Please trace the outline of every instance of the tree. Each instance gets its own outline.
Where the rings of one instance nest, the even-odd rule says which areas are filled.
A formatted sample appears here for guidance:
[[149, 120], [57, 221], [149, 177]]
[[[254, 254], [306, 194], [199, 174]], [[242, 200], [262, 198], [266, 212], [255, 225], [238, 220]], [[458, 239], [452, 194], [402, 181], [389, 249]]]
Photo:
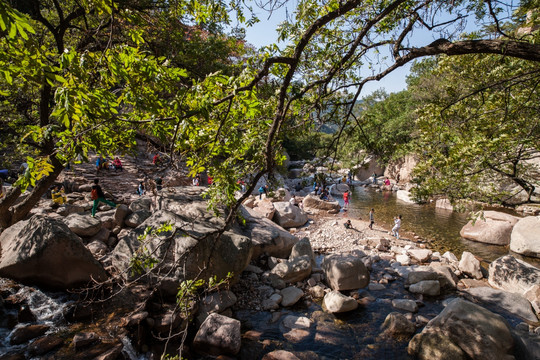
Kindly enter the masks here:
[[[229, 222], [241, 202], [233, 197], [237, 178], [253, 175], [248, 194], [262, 175], [270, 172], [281, 160], [283, 135], [293, 126], [311, 126], [317, 117], [337, 124], [336, 138], [331, 147], [338, 149], [340, 136], [351, 122], [354, 107], [366, 82], [380, 79], [397, 68], [415, 59], [438, 54], [457, 55], [481, 53], [500, 54], [533, 62], [540, 61], [540, 47], [535, 40], [537, 35], [518, 37], [505, 33], [502, 16], [515, 10], [514, 6], [492, 1], [377, 0], [368, 2], [358, 0], [321, 2], [312, 0], [300, 2], [294, 20], [284, 23], [280, 30], [282, 39], [289, 39], [289, 44], [282, 50], [272, 46], [246, 60], [241, 72], [209, 73], [205, 70], [189, 81], [187, 71], [171, 63], [172, 58], [150, 56], [144, 46], [144, 29], [126, 25], [126, 21], [136, 25], [139, 18], [132, 14], [142, 9], [149, 14], [171, 12], [188, 24], [230, 24], [230, 11], [241, 21], [245, 21], [239, 1], [233, 1], [228, 7], [222, 2], [167, 2], [125, 1], [109, 6], [109, 2], [100, 0], [86, 2], [28, 1], [16, 12], [2, 0], [3, 27], [2, 46], [3, 91], [12, 97], [16, 88], [26, 90], [23, 100], [32, 102], [32, 112], [11, 119], [23, 125], [17, 136], [36, 149], [28, 178], [18, 183], [22, 187], [42, 177], [29, 197], [12, 208], [20, 190], [15, 190], [0, 202], [0, 218], [4, 227], [23, 218], [60, 172], [64, 163], [78, 153], [86, 154], [90, 151], [114, 150], [115, 144], [130, 144], [136, 131], [145, 131], [158, 137], [168, 145], [171, 156], [185, 156], [193, 173], [206, 169], [216, 176], [216, 186], [211, 188], [212, 203], [222, 202], [229, 206]], [[493, 24], [499, 36], [455, 40], [471, 10], [480, 19]], [[438, 39], [428, 44], [416, 44], [412, 34], [419, 29], [430, 31]], [[259, 93], [270, 80], [275, 92], [259, 97]], [[368, 76], [360, 76], [366, 67], [373, 72]], [[123, 29], [131, 40], [117, 36]], [[378, 61], [386, 53], [389, 62]], [[35, 37], [31, 35], [29, 27], [35, 28]], [[524, 1], [523, 9], [532, 4]], [[26, 12], [33, 20], [23, 16]]]
[[[419, 131], [418, 150], [420, 160], [416, 175], [420, 187], [415, 189], [417, 196], [424, 198], [436, 194], [444, 194], [453, 199], [469, 199], [508, 204], [514, 204], [534, 201], [535, 189], [539, 185], [538, 177], [540, 169], [533, 160], [540, 158], [540, 121], [538, 117], [540, 74], [540, 64], [492, 55], [470, 55], [457, 58], [441, 57], [430, 75], [415, 87], [425, 102], [419, 110], [418, 127]], [[520, 192], [525, 195], [516, 200], [515, 195]], [[503, 186], [510, 182], [513, 186]]]

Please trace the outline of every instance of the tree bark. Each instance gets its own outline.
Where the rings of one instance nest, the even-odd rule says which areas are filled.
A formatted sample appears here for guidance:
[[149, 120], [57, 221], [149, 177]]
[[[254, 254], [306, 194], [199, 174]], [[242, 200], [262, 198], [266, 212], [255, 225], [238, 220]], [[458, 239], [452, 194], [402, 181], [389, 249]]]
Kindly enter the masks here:
[[61, 162], [55, 157], [50, 158], [54, 170], [48, 175], [39, 180], [36, 185], [27, 197], [26, 197], [19, 203], [13, 206], [21, 193], [20, 189], [16, 187], [10, 190], [4, 199], [0, 203], [0, 225], [2, 228], [6, 228], [25, 218], [42, 197], [53, 184], [63, 169], [64, 168]]

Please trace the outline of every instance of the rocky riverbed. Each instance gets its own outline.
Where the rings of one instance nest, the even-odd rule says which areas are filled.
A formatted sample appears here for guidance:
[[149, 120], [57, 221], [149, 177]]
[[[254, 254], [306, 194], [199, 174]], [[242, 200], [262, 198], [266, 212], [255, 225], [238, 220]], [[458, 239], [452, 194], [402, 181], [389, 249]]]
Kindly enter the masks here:
[[[33, 216], [1, 233], [0, 275], [11, 280], [2, 281], [0, 309], [4, 339], [0, 346], [0, 359], [48, 358], [53, 359], [156, 359], [163, 353], [191, 358], [290, 359], [407, 358], [434, 359], [540, 359], [540, 270], [507, 255], [484, 267], [474, 254], [441, 254], [426, 248], [427, 243], [413, 234], [404, 234], [398, 241], [376, 222], [372, 231], [365, 220], [346, 217], [337, 202], [323, 201], [307, 194], [299, 207], [290, 203], [287, 189], [277, 190], [272, 198], [250, 196], [241, 208], [237, 222], [218, 235], [224, 219], [207, 211], [201, 188], [170, 183], [157, 195], [138, 197], [129, 192], [116, 197], [123, 204], [114, 210], [103, 205], [95, 218], [89, 217], [89, 193], [84, 185], [87, 177], [65, 178], [74, 184], [66, 205], [56, 209], [44, 200]], [[186, 279], [226, 278], [231, 273], [229, 284], [186, 292]], [[127, 164], [130, 182], [143, 173]], [[120, 182], [108, 179], [108, 186], [122, 187]], [[350, 219], [353, 228], [345, 229], [344, 222]], [[177, 306], [180, 287], [183, 302]]]

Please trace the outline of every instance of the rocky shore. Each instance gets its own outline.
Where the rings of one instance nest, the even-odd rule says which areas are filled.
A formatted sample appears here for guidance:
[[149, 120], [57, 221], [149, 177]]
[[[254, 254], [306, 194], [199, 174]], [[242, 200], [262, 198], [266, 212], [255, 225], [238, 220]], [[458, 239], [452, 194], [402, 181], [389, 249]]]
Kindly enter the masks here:
[[[68, 195], [68, 203], [58, 209], [45, 202], [30, 218], [9, 228], [0, 235], [0, 276], [4, 277], [0, 291], [1, 328], [6, 335], [0, 347], [0, 359], [48, 358], [53, 359], [120, 359], [157, 358], [164, 352], [190, 358], [290, 359], [362, 358], [477, 359], [540, 359], [540, 270], [509, 255], [496, 259], [487, 268], [469, 251], [460, 255], [435, 253], [411, 233], [397, 240], [377, 223], [372, 231], [365, 220], [351, 218], [352, 229], [345, 228], [339, 204], [306, 195], [299, 206], [292, 206], [288, 189], [279, 189], [270, 197], [251, 196], [243, 203], [236, 223], [222, 231], [223, 217], [209, 212], [200, 187], [168, 185], [156, 196], [121, 196], [118, 209], [102, 205], [95, 219], [89, 216], [90, 195], [84, 184], [89, 179], [81, 177]], [[56, 315], [38, 310], [31, 294], [41, 293], [41, 289], [57, 289], [67, 294]], [[198, 289], [191, 280], [205, 280]], [[40, 306], [52, 297], [43, 295]]]

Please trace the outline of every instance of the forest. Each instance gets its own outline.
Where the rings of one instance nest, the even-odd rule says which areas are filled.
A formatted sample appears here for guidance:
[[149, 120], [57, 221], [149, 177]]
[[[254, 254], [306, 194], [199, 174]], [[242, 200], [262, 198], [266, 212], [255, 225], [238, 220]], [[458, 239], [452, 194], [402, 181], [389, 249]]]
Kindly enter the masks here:
[[[280, 43], [257, 49], [245, 41], [245, 29], [259, 21], [256, 13], [275, 11], [287, 2], [279, 0], [266, 2], [222, 1], [79, 0], [75, 1], [1, 0], [0, 5], [0, 108], [2, 169], [25, 160], [30, 167], [0, 201], [0, 226], [6, 227], [24, 218], [68, 163], [85, 161], [94, 154], [129, 153], [138, 137], [157, 141], [172, 161], [182, 160], [192, 175], [205, 171], [215, 174], [214, 185], [209, 191], [212, 206], [229, 205], [231, 217], [243, 199], [234, 199], [238, 179], [251, 179], [247, 194], [253, 191], [258, 179], [272, 173], [284, 160], [286, 150], [291, 157], [314, 156], [329, 157], [352, 167], [363, 153], [375, 154], [385, 162], [410, 153], [420, 158], [415, 177], [415, 195], [419, 200], [443, 193], [452, 200], [470, 199], [503, 204], [509, 193], [494, 180], [507, 179], [526, 193], [526, 202], [536, 201], [537, 165], [540, 131], [538, 91], [540, 50], [538, 1], [468, 1], [400, 0], [298, 1], [296, 9], [278, 28]], [[388, 94], [381, 90], [366, 96], [362, 90], [366, 83], [380, 79], [406, 63], [414, 63], [406, 91]], [[415, 32], [427, 30], [435, 41], [418, 45]], [[479, 31], [464, 32], [467, 22], [477, 22]], [[323, 125], [332, 127], [332, 135], [319, 132]], [[29, 186], [31, 191], [20, 198]]]

